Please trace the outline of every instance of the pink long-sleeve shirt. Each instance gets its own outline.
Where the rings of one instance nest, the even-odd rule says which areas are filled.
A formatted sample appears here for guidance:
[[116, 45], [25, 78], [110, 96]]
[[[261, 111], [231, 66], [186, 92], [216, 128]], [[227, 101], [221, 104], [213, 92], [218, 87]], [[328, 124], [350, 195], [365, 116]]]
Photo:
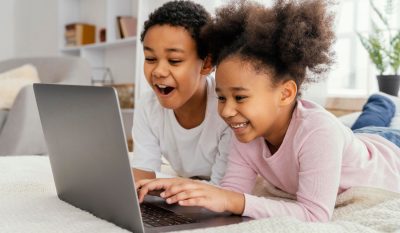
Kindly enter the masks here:
[[[380, 136], [368, 134], [354, 134], [331, 114], [316, 104], [303, 100], [299, 100], [293, 113], [291, 121], [283, 141], [277, 152], [272, 156], [262, 136], [248, 143], [241, 143], [234, 137], [225, 176], [220, 184], [222, 187], [240, 192], [245, 193], [245, 207], [243, 215], [255, 218], [264, 218], [276, 216], [292, 216], [304, 221], [328, 221], [332, 215], [337, 195], [353, 186], [370, 186], [400, 192], [400, 148]], [[296, 196], [296, 201], [292, 202], [254, 196], [250, 194], [254, 186], [258, 174], [281, 190]]]

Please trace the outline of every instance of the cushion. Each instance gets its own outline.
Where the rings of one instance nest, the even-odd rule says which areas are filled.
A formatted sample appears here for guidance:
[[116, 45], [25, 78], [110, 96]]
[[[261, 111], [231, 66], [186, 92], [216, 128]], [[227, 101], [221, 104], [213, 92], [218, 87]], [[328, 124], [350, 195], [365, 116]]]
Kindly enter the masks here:
[[0, 109], [0, 133], [1, 131], [3, 126], [6, 120], [8, 113], [8, 111]]
[[32, 64], [27, 64], [22, 66], [5, 72], [0, 74], [0, 109], [10, 109], [15, 99], [19, 92], [24, 86], [35, 83], [40, 82], [36, 68]]

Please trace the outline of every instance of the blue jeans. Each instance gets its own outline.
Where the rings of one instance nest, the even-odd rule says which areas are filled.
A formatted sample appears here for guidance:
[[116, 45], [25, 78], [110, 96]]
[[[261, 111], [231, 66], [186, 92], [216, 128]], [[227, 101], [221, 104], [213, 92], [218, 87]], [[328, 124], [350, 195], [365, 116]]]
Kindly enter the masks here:
[[376, 134], [381, 136], [392, 142], [400, 148], [400, 130], [389, 128], [388, 127], [396, 111], [395, 104], [388, 98], [382, 95], [375, 94], [370, 96], [367, 102], [364, 106], [361, 114], [351, 128], [354, 133], [363, 133]]
[[370, 127], [366, 127], [359, 129], [353, 130], [354, 133], [363, 133], [376, 134], [381, 136], [385, 138], [393, 143], [399, 147], [400, 147], [400, 130], [386, 127], [382, 127], [368, 126]]
[[369, 97], [366, 104], [363, 107], [362, 112], [351, 128], [353, 130], [369, 126], [388, 127], [396, 111], [396, 107], [392, 100], [385, 96], [377, 94], [374, 94]]

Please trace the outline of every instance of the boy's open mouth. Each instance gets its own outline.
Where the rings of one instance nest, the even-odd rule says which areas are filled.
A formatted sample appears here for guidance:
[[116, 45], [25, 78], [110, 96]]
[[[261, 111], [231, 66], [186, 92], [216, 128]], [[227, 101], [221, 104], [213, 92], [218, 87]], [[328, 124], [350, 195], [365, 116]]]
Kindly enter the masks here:
[[161, 94], [166, 95], [167, 95], [173, 91], [176, 88], [165, 85], [159, 84], [157, 84], [155, 85]]

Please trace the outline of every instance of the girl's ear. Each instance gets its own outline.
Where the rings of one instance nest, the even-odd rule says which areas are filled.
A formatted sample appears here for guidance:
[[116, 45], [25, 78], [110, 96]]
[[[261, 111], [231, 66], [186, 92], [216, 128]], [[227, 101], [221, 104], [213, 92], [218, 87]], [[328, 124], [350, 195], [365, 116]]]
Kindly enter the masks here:
[[288, 81], [284, 81], [281, 87], [281, 104], [283, 105], [287, 105], [291, 104], [295, 99], [296, 101], [297, 93], [297, 85], [294, 80], [286, 80]]
[[200, 73], [200, 74], [205, 75], [207, 75], [214, 71], [214, 68], [212, 64], [212, 60], [210, 55], [208, 55], [204, 58], [202, 67]]

